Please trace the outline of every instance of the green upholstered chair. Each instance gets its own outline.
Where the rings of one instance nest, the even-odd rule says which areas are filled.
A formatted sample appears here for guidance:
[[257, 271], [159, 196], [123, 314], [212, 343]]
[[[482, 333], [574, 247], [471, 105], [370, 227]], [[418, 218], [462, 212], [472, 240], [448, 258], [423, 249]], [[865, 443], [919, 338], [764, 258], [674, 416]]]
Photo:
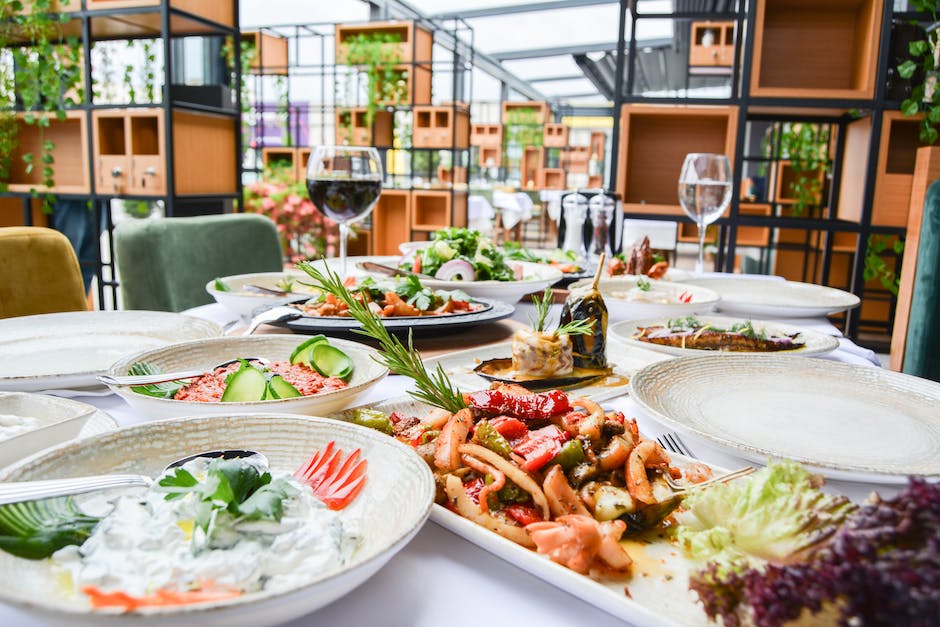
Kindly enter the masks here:
[[256, 272], [279, 271], [283, 269], [282, 248], [275, 224], [268, 218], [257, 214], [242, 213], [236, 214], [126, 221], [115, 227], [114, 239], [115, 257], [124, 308], [169, 311], [179, 311], [213, 302], [212, 298], [205, 290], [206, 283], [216, 277]]
[[934, 181], [927, 192], [924, 206], [910, 309], [902, 372], [940, 382], [940, 314], [940, 181]]
[[61, 232], [41, 227], [0, 227], [0, 318], [58, 312], [87, 310], [87, 302], [78, 259], [68, 239]]

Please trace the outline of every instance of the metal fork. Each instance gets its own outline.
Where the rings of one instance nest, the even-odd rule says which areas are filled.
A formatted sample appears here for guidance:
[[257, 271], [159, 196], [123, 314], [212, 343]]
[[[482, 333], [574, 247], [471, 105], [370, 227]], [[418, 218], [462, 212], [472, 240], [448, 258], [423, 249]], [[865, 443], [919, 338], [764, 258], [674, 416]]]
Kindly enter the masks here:
[[[728, 481], [751, 474], [756, 470], [752, 465], [723, 474], [703, 482], [691, 484], [679, 483], [666, 472], [663, 475], [667, 483], [675, 492], [680, 493]], [[691, 458], [696, 459], [688, 447], [674, 431], [657, 436], [656, 441], [664, 448], [672, 452]]]

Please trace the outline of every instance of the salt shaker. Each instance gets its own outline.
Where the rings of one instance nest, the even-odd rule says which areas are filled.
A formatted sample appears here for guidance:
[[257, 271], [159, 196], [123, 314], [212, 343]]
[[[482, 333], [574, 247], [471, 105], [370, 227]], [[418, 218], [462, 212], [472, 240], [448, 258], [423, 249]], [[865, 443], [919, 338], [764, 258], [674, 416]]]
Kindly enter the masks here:
[[584, 237], [583, 230], [588, 211], [588, 204], [585, 197], [580, 194], [570, 194], [564, 198], [563, 204], [564, 218], [564, 240], [562, 246], [562, 250], [574, 252], [580, 260], [584, 257]]

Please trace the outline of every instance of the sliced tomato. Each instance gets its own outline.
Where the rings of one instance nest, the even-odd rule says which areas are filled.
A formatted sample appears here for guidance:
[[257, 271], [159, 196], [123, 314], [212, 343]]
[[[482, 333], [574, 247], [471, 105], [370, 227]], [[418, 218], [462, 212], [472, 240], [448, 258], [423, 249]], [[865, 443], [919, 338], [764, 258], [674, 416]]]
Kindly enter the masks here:
[[533, 431], [514, 446], [513, 452], [525, 458], [522, 467], [529, 472], [535, 472], [547, 464], [557, 456], [561, 449], [561, 443], [568, 439], [568, 434], [554, 425], [549, 425]]
[[412, 272], [418, 274], [416, 273], [421, 273], [422, 261], [421, 263], [422, 256], [420, 252], [415, 255], [412, 267]]
[[522, 526], [536, 522], [544, 521], [540, 510], [530, 505], [515, 503], [506, 506], [501, 510]]
[[525, 436], [529, 433], [528, 427], [521, 421], [515, 418], [507, 416], [499, 416], [488, 421], [497, 432], [508, 440], [513, 441]]
[[354, 499], [365, 485], [367, 462], [360, 459], [360, 448], [347, 456], [340, 449], [336, 448], [334, 442], [329, 442], [323, 451], [318, 452], [294, 473], [294, 477], [299, 481], [311, 486], [315, 495], [332, 510], [343, 509]]

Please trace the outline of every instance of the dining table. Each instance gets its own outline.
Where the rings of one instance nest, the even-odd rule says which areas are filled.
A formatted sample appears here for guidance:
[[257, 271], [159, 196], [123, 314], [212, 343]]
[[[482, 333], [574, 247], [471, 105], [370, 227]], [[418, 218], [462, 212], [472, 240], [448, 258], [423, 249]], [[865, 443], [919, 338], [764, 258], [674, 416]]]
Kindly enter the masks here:
[[[531, 625], [542, 627], [579, 625], [601, 627], [626, 624], [620, 619], [492, 554], [429, 520], [415, 538], [373, 577], [347, 595], [320, 610], [287, 624], [297, 626], [359, 627], [367, 625], [426, 627], [489, 627]], [[440, 354], [483, 343], [506, 341], [505, 333], [529, 320], [534, 308], [530, 303], [519, 303], [511, 320], [491, 323], [494, 327], [429, 339], [427, 353]], [[724, 468], [738, 468], [751, 463], [701, 438], [682, 435], [686, 445], [702, 461]], [[148, 421], [116, 395], [106, 394], [75, 398], [109, 413], [121, 427]], [[627, 386], [621, 395], [605, 402], [605, 406], [636, 418], [642, 433], [654, 438], [669, 431], [627, 396]], [[899, 487], [846, 481], [828, 481], [824, 489], [861, 502], [876, 489], [884, 496], [894, 495]], [[246, 323], [217, 303], [183, 312], [221, 324], [229, 335], [242, 333]], [[413, 387], [411, 380], [393, 373], [372, 389], [362, 403], [378, 402], [406, 395]], [[879, 367], [875, 354], [842, 337], [839, 348], [821, 359]], [[36, 616], [10, 606], [0, 605], [0, 624], [27, 627], [43, 624]], [[800, 320], [800, 324], [835, 335], [841, 334], [826, 318]], [[670, 624], [669, 616], [664, 614], [652, 624]], [[288, 332], [274, 327], [263, 327], [261, 332]], [[421, 339], [416, 339], [417, 348], [422, 349]]]

